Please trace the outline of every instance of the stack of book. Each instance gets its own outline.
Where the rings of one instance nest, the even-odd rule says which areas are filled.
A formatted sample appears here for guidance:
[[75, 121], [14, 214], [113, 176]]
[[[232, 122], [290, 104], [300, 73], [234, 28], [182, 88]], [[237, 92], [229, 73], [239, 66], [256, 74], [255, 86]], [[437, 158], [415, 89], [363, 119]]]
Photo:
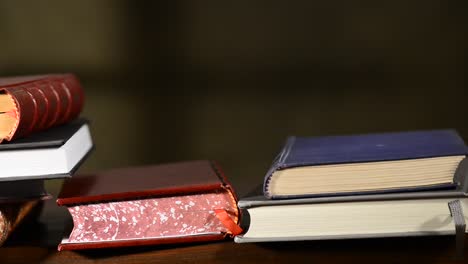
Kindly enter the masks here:
[[[195, 161], [117, 169], [86, 175], [78, 175], [66, 180], [57, 201], [59, 205], [67, 207], [74, 220], [74, 228], [59, 246], [59, 250], [69, 250], [218, 240], [234, 236], [237, 243], [254, 242], [356, 238], [452, 234], [456, 232], [460, 247], [465, 231], [463, 210], [467, 211], [468, 172], [467, 149], [464, 142], [454, 130], [440, 130], [366, 135], [313, 138], [289, 138], [266, 175], [262, 195], [244, 198], [236, 204], [236, 195], [217, 163], [208, 161]], [[238, 226], [241, 220], [243, 229]]]
[[44, 180], [56, 178], [67, 178], [57, 200], [58, 206], [65, 206], [73, 218], [73, 228], [60, 243], [58, 250], [69, 250], [222, 240], [233, 237], [236, 243], [278, 241], [408, 236], [455, 234], [460, 251], [466, 229], [464, 211], [468, 211], [468, 171], [467, 148], [459, 135], [454, 130], [442, 130], [309, 138], [303, 137], [290, 137], [266, 174], [261, 195], [247, 197], [238, 201], [233, 189], [217, 162], [202, 160], [116, 169], [71, 177], [93, 148], [88, 122], [79, 118], [84, 99], [83, 91], [76, 77], [71, 74], [0, 78], [0, 244], [4, 242], [11, 232], [46, 199], [51, 197], [44, 188]]
[[454, 130], [438, 130], [345, 136], [313, 137], [290, 137], [267, 173], [263, 185], [263, 195], [247, 197], [239, 201], [238, 205], [242, 211], [243, 221], [247, 231], [234, 239], [236, 243], [254, 242], [381, 237], [457, 234], [457, 241], [462, 243], [465, 231], [465, 218], [462, 211], [468, 211], [468, 162], [466, 158], [467, 148], [459, 135]]
[[4, 243], [7, 238], [20, 223], [34, 212], [38, 212], [42, 201], [51, 197], [44, 188], [44, 181], [48, 179], [70, 177], [73, 173], [77, 169], [93, 147], [90, 131], [86, 120], [78, 118], [83, 106], [84, 98], [82, 87], [76, 77], [70, 74], [0, 78], [0, 207], [0, 245]]

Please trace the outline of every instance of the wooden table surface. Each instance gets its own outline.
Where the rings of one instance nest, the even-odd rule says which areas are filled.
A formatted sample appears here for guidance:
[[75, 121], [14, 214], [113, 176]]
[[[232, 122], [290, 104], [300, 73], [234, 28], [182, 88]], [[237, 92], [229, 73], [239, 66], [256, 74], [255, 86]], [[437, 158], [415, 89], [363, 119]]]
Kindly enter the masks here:
[[[64, 231], [64, 224], [70, 221], [68, 214], [65, 210], [54, 205], [52, 201], [47, 203], [39, 222], [26, 224], [19, 228], [13, 235], [6, 245], [0, 248], [0, 263], [106, 263], [256, 263], [341, 263], [345, 262], [352, 263], [468, 263], [468, 246], [465, 251], [465, 260], [455, 260], [455, 248], [454, 237], [450, 236], [419, 237], [322, 241], [275, 243], [237, 244], [232, 241], [228, 241], [182, 245], [141, 247], [79, 251], [69, 251], [57, 252], [56, 248]], [[464, 243], [468, 245], [468, 238]]]

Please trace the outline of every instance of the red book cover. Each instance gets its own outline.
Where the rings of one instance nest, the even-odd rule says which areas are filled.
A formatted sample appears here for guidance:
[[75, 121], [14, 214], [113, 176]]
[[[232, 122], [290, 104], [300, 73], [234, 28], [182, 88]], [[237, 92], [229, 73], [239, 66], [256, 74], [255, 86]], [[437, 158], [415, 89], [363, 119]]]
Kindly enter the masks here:
[[0, 78], [0, 143], [4, 140], [10, 141], [16, 138], [27, 136], [28, 134], [62, 124], [78, 117], [83, 107], [84, 100], [84, 96], [82, 88], [77, 78], [72, 74], [52, 74], [48, 75], [28, 76]]
[[57, 201], [58, 205], [66, 206], [73, 218], [74, 227], [69, 236], [63, 240], [58, 249], [63, 250], [129, 246], [221, 240], [240, 233], [237, 199], [233, 189], [216, 163], [208, 161], [190, 161], [167, 164], [119, 169], [115, 169], [90, 175], [78, 175], [66, 180]]

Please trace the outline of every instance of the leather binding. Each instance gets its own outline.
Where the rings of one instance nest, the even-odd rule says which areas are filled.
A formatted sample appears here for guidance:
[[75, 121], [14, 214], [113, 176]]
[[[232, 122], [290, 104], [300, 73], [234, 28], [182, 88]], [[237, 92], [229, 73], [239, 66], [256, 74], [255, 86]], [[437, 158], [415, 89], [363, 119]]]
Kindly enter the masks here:
[[65, 123], [78, 117], [83, 107], [84, 101], [84, 94], [80, 83], [74, 74], [52, 74], [50, 75], [28, 76], [20, 77], [0, 78], [0, 93], [5, 93], [11, 96], [14, 100], [16, 107], [15, 115], [17, 120], [16, 127], [9, 135], [4, 138], [7, 141], [26, 136], [34, 132], [42, 130]]
[[[235, 224], [239, 223], [239, 212], [237, 208], [237, 197], [231, 185], [217, 163], [212, 161], [198, 160], [200, 161], [192, 161], [130, 168], [114, 169], [90, 175], [76, 175], [70, 179], [66, 179], [57, 200], [57, 205], [71, 207], [77, 205], [81, 205], [152, 198], [192, 195], [225, 191], [229, 192], [231, 199], [231, 205], [234, 211], [229, 212], [235, 220]], [[69, 250], [131, 246], [166, 244], [223, 240], [234, 235], [224, 232], [186, 236], [154, 238], [114, 241], [107, 241], [87, 243], [61, 243], [57, 250]]]

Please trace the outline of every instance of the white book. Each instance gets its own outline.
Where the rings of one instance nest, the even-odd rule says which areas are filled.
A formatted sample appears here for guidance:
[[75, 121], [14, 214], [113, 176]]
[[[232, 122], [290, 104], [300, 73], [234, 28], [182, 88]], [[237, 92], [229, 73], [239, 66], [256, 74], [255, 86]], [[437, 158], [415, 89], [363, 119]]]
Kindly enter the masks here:
[[93, 148], [93, 143], [90, 132], [89, 126], [86, 120], [80, 119], [71, 123], [46, 130], [12, 142], [4, 143], [0, 144], [0, 181], [61, 178], [71, 176], [88, 154]]

